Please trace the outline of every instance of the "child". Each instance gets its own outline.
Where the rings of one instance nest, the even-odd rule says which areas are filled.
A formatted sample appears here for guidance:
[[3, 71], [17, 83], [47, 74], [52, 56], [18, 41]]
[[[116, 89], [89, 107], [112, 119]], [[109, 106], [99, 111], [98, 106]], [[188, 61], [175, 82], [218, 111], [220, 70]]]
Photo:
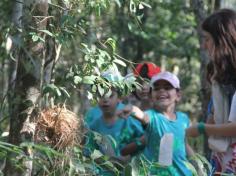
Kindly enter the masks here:
[[142, 87], [139, 89], [137, 89], [127, 98], [129, 103], [137, 106], [143, 110], [146, 110], [151, 108], [152, 106], [152, 101], [150, 101], [150, 86], [149, 82], [153, 76], [159, 73], [160, 73], [160, 67], [151, 62], [142, 62], [144, 63], [139, 63], [135, 68], [133, 72], [134, 76], [136, 76], [136, 77], [138, 81], [141, 85]]
[[[90, 125], [96, 123], [93, 121], [95, 121], [101, 117], [102, 116], [102, 112], [101, 108], [97, 105], [97, 106], [90, 108], [86, 113], [84, 118], [87, 126], [89, 127]], [[123, 79], [122, 76], [117, 68], [113, 67], [111, 67], [111, 68], [103, 73], [103, 77], [109, 81], [113, 82], [117, 82]], [[124, 104], [122, 103], [120, 99], [119, 99], [116, 105], [116, 109], [118, 110], [124, 108]]]
[[[146, 110], [152, 108], [152, 103], [150, 95], [150, 89], [151, 91], [150, 83], [149, 83], [152, 77], [153, 76], [159, 73], [160, 73], [160, 67], [151, 62], [142, 62], [144, 63], [139, 63], [135, 68], [133, 72], [134, 76], [135, 76], [142, 87], [133, 91], [131, 95], [127, 97], [126, 103], [127, 101], [129, 105], [130, 104], [137, 106], [142, 110]], [[121, 151], [122, 155], [127, 155], [127, 153], [132, 153], [136, 154], [132, 150], [137, 148], [138, 149], [134, 151], [140, 151], [144, 149], [145, 143], [145, 136], [143, 135], [140, 139], [135, 141], [135, 143], [131, 143], [128, 145]]]
[[[95, 121], [102, 116], [102, 112], [101, 108], [97, 105], [96, 106], [89, 109], [86, 113], [84, 119], [86, 123], [86, 124], [88, 127], [89, 128], [91, 124], [94, 124], [94, 120]], [[118, 110], [123, 109], [125, 105], [119, 100], [119, 102], [117, 104], [116, 109]]]
[[[187, 131], [187, 136], [196, 136], [202, 133], [210, 136], [221, 140], [211, 140], [209, 144], [214, 147], [215, 152], [213, 156], [213, 161], [216, 172], [220, 172], [230, 174], [236, 174], [236, 168], [235, 164], [236, 158], [236, 134], [235, 130], [236, 126], [236, 91], [235, 93], [236, 85], [236, 12], [229, 9], [221, 9], [205, 19], [202, 25], [205, 39], [203, 46], [208, 52], [211, 61], [213, 65], [213, 71], [210, 75], [210, 81], [212, 84], [212, 94], [214, 110], [213, 114], [215, 124], [209, 124], [201, 123], [191, 126]], [[233, 96], [231, 95], [233, 91]]]
[[112, 136], [115, 140], [117, 144], [117, 148], [116, 146], [115, 151], [116, 156], [120, 156], [120, 150], [122, 150], [125, 146], [143, 135], [143, 129], [140, 123], [134, 119], [130, 117], [126, 120], [118, 118], [116, 114], [116, 109], [117, 105], [119, 102], [119, 96], [117, 90], [113, 89], [112, 92], [111, 96], [107, 97], [101, 97], [99, 101], [99, 106], [102, 111], [102, 115], [101, 117], [96, 119], [91, 125], [90, 123], [90, 129], [103, 135], [108, 135]]
[[[112, 146], [114, 147], [114, 156], [116, 156], [120, 157], [121, 155], [120, 151], [125, 148], [126, 145], [136, 140], [143, 135], [143, 129], [140, 123], [136, 120], [130, 117], [126, 120], [118, 118], [117, 113], [116, 115], [117, 107], [124, 107], [124, 105], [120, 102], [119, 95], [119, 91], [116, 87], [112, 87], [112, 94], [109, 96], [105, 95], [101, 97], [100, 98], [98, 104], [99, 108], [102, 112], [99, 117], [96, 118], [91, 121], [88, 125], [89, 129], [96, 132], [106, 136], [110, 135], [115, 141], [116, 145], [116, 147]], [[106, 72], [108, 73], [102, 75], [105, 79], [109, 79], [113, 77], [111, 72]], [[103, 146], [100, 146], [100, 149], [103, 148]], [[129, 154], [128, 152], [127, 155]]]
[[[185, 130], [189, 125], [189, 120], [187, 115], [181, 112], [175, 110], [176, 103], [179, 102], [181, 96], [180, 93], [180, 83], [178, 78], [173, 74], [169, 72], [162, 72], [152, 77], [151, 82], [152, 90], [151, 95], [152, 93], [153, 108], [144, 112], [135, 106], [129, 105], [119, 114], [125, 116], [131, 113], [133, 117], [137, 119], [145, 126], [146, 134], [146, 139], [147, 143], [144, 152], [145, 157], [149, 160], [155, 162], [163, 163], [163, 165], [169, 166], [172, 164], [174, 171], [171, 172], [171, 175], [186, 176], [192, 175], [190, 171], [186, 167], [185, 163], [187, 160], [186, 155]], [[158, 171], [153, 170], [150, 174], [158, 174]], [[165, 153], [165, 149], [169, 150], [169, 152]], [[164, 156], [166, 153], [167, 157]]]

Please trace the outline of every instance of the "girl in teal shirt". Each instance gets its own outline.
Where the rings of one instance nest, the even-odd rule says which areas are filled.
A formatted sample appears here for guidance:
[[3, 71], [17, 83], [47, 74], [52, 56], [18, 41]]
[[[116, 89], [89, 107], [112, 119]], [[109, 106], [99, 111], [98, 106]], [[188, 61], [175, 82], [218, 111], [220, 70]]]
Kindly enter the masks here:
[[[167, 169], [170, 175], [181, 176], [190, 176], [192, 175], [191, 171], [187, 168], [186, 161], [187, 163], [186, 152], [186, 146], [189, 147], [185, 142], [185, 131], [189, 126], [189, 120], [187, 115], [181, 112], [178, 112], [175, 110], [176, 104], [180, 99], [180, 83], [178, 78], [173, 74], [169, 72], [162, 72], [152, 77], [151, 81], [152, 91], [152, 100], [154, 104], [154, 108], [143, 112], [138, 107], [129, 105], [124, 108], [120, 113], [120, 116], [124, 116], [131, 115], [138, 120], [145, 126], [146, 138], [146, 147], [144, 151], [144, 155], [149, 161], [158, 163], [161, 165], [172, 169]], [[150, 174], [153, 175], [160, 175], [160, 170], [156, 169], [151, 169]]]

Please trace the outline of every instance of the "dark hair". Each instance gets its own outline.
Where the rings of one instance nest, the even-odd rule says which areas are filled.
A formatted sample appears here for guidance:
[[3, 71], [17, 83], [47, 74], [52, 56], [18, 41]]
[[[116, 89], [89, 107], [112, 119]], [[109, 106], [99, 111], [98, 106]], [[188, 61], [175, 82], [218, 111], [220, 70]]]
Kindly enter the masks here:
[[[137, 81], [142, 84], [144, 82], [148, 80], [150, 81], [151, 78], [150, 77], [148, 74], [149, 70], [148, 65], [145, 63], [144, 63], [141, 68], [139, 73], [139, 77], [137, 77]], [[138, 96], [137, 91], [136, 89], [132, 92], [135, 97], [139, 100], [140, 100], [142, 99]]]
[[202, 24], [202, 29], [210, 34], [213, 39], [214, 43], [214, 50], [211, 54], [213, 58], [214, 70], [213, 79], [222, 84], [232, 84], [236, 85], [236, 12], [232, 10], [228, 9], [223, 9], [214, 13], [205, 19], [203, 23]]
[[144, 63], [141, 69], [139, 74], [140, 76], [141, 77], [146, 79], [150, 79], [148, 80], [152, 79], [148, 76], [149, 68], [148, 70], [148, 65], [145, 63]]
[[212, 81], [211, 79], [214, 73], [214, 66], [212, 61], [211, 61], [207, 64], [206, 77], [207, 80], [211, 85]]

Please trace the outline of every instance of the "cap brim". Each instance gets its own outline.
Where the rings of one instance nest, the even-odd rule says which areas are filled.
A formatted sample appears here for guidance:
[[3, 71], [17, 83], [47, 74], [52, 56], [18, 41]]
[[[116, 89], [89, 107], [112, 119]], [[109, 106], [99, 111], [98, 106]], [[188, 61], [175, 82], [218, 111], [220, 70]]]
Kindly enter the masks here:
[[154, 79], [151, 83], [151, 87], [153, 88], [155, 83], [158, 81], [162, 80], [166, 81], [172, 85], [175, 89], [179, 89], [180, 87], [173, 84], [172, 82], [173, 81], [167, 78], [158, 78]]

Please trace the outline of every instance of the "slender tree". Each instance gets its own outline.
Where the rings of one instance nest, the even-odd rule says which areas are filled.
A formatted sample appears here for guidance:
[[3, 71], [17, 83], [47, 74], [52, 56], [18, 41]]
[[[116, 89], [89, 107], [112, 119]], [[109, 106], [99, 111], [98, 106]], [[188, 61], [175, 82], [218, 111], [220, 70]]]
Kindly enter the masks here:
[[[197, 24], [197, 30], [200, 46], [200, 64], [201, 62], [200, 70], [201, 90], [201, 96], [202, 108], [201, 119], [198, 120], [203, 121], [207, 120], [206, 119], [207, 113], [207, 109], [211, 94], [210, 90], [210, 86], [206, 78], [207, 78], [206, 75], [207, 65], [209, 61], [208, 55], [207, 54], [205, 50], [201, 47], [203, 43], [203, 32], [201, 29], [201, 25], [203, 21], [206, 17], [207, 16], [207, 12], [204, 8], [204, 1], [202, 0], [192, 0], [191, 3], [195, 16]], [[206, 154], [208, 155], [210, 152], [208, 146], [207, 139], [204, 143], [204, 149]]]
[[[48, 0], [27, 1], [17, 0], [13, 9], [13, 22], [16, 26], [19, 32], [17, 35], [17, 41], [14, 45], [14, 55], [16, 60], [15, 69], [16, 74], [11, 83], [10, 109], [10, 124], [9, 143], [17, 145], [25, 141], [33, 142], [35, 126], [35, 113], [33, 113], [36, 107], [38, 107], [43, 83], [46, 81], [50, 81], [55, 55], [53, 54], [54, 43], [48, 39], [44, 30], [46, 30], [49, 17], [48, 16]], [[12, 160], [14, 154], [10, 153], [7, 159], [5, 169], [4, 171], [5, 175], [31, 175], [32, 169], [32, 161], [22, 161], [23, 171], [17, 168]], [[34, 43], [27, 35], [30, 31], [34, 31], [34, 35], [42, 39]], [[26, 148], [24, 153], [31, 158], [33, 154], [30, 149]]]

